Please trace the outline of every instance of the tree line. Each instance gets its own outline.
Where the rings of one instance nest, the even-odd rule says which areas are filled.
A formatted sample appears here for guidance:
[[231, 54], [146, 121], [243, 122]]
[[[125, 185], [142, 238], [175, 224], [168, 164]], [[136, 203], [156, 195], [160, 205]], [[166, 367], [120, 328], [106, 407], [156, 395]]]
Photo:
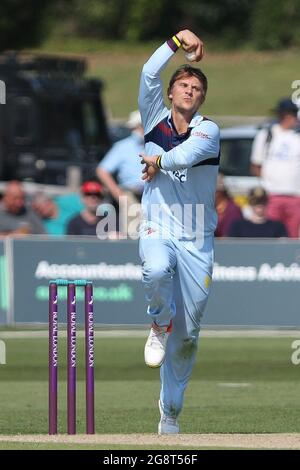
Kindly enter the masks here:
[[205, 40], [212, 41], [220, 48], [237, 48], [248, 46], [258, 49], [281, 49], [300, 45], [300, 15], [299, 0], [184, 0], [113, 0], [42, 0], [0, 0], [0, 46], [2, 50], [38, 46], [47, 36], [57, 32], [89, 38], [130, 41], [150, 41], [166, 38], [181, 29], [188, 28], [199, 34]]

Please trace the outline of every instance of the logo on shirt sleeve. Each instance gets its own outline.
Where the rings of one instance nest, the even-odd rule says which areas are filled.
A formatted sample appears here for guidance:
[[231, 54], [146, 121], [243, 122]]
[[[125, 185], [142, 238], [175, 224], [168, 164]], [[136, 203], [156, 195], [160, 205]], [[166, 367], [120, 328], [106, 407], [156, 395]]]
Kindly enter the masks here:
[[199, 130], [194, 132], [190, 135], [194, 136], [198, 136], [204, 139], [210, 139], [210, 136], [207, 134]]

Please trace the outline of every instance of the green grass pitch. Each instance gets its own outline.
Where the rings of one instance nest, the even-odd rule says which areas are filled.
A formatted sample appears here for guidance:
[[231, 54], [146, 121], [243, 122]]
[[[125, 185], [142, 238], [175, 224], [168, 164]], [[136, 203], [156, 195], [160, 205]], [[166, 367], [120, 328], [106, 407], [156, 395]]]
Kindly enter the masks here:
[[[300, 367], [291, 363], [292, 338], [201, 338], [197, 361], [186, 393], [184, 409], [180, 418], [181, 433], [287, 433], [300, 432], [300, 411], [299, 407], [300, 385], [299, 377]], [[95, 343], [96, 433], [156, 433], [159, 416], [157, 404], [159, 390], [159, 371], [147, 368], [143, 362], [144, 338], [96, 338]], [[7, 365], [0, 365], [0, 434], [47, 434], [48, 392], [48, 338], [6, 339]], [[59, 432], [66, 432], [66, 339], [59, 339]], [[77, 427], [79, 433], [85, 433], [85, 405], [84, 360], [83, 339], [78, 338], [78, 374]], [[9, 443], [6, 448], [13, 448], [15, 444]]]

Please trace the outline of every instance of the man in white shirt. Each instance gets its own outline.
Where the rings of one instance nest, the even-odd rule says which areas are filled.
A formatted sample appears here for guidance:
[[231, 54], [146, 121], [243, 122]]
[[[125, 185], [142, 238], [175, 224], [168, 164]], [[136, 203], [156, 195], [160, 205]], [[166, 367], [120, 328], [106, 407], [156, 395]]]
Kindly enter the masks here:
[[263, 185], [269, 196], [269, 200], [267, 212], [267, 217], [274, 220], [278, 220], [284, 223], [287, 228], [290, 237], [298, 238], [300, 227], [300, 136], [299, 121], [297, 117], [298, 108], [288, 97], [279, 101], [276, 111], [278, 116], [278, 122], [270, 126], [259, 131], [254, 141], [251, 157], [252, 169], [253, 173], [257, 176], [261, 176]]

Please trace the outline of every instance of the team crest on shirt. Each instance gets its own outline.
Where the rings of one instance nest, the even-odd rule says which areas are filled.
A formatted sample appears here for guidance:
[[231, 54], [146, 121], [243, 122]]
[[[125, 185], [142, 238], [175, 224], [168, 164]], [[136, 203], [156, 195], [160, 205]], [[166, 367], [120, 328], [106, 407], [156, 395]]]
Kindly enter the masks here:
[[173, 171], [174, 180], [175, 179], [176, 179], [181, 183], [186, 182], [187, 180], [187, 170], [185, 169], [183, 170], [179, 170]]

